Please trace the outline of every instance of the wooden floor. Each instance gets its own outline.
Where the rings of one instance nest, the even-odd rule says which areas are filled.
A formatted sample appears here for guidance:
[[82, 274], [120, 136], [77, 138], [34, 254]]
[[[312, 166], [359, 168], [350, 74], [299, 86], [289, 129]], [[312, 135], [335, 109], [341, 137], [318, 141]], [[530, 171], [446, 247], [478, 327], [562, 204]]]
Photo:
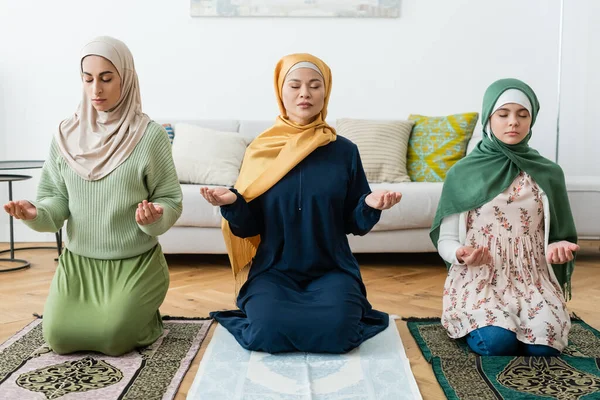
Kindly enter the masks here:
[[[441, 316], [441, 292], [447, 271], [436, 254], [380, 254], [375, 255], [357, 255], [368, 292], [368, 297], [374, 308], [396, 315], [423, 317]], [[199, 255], [167, 256], [169, 262], [171, 279], [169, 292], [161, 310], [162, 314], [178, 316], [207, 316], [210, 311], [233, 307], [233, 288], [230, 270], [225, 256]], [[42, 313], [44, 303], [56, 265], [54, 261], [55, 253], [50, 250], [26, 250], [18, 253], [18, 257], [30, 260], [33, 266], [26, 270], [0, 274], [0, 344], [33, 319], [32, 312]], [[569, 304], [569, 308], [593, 326], [600, 328], [600, 313], [597, 308], [600, 303], [600, 254], [598, 242], [583, 242], [583, 250], [579, 253], [573, 283], [573, 299]], [[429, 364], [425, 362], [415, 342], [410, 335], [404, 322], [398, 320], [398, 326], [415, 376], [424, 399], [445, 399], [444, 395], [436, 380]], [[190, 387], [205, 349], [214, 330], [214, 324], [199, 353], [184, 380], [176, 399], [184, 399]], [[0, 244], [1, 250], [7, 245]]]

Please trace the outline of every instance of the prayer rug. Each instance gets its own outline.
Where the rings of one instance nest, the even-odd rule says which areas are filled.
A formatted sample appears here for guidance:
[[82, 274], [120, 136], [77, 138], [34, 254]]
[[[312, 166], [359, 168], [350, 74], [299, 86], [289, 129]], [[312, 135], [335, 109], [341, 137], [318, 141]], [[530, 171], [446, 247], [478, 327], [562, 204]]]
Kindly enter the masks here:
[[501, 399], [522, 400], [547, 399], [551, 398], [563, 400], [585, 400], [600, 399], [600, 332], [585, 323], [577, 317], [572, 317], [572, 326], [569, 336], [569, 344], [560, 357], [538, 357], [480, 356], [470, 350], [464, 339], [454, 340], [449, 338], [438, 318], [422, 319], [408, 318], [408, 327], [427, 361], [431, 363], [436, 377], [449, 400], [497, 400]]
[[0, 346], [0, 399], [38, 400], [55, 399], [73, 399], [124, 400], [128, 399], [159, 400], [170, 400], [174, 398], [183, 378], [207, 333], [212, 321], [211, 319], [190, 319], [174, 317], [163, 317], [165, 332], [157, 341], [148, 347], [139, 349], [118, 357], [110, 357], [99, 353], [85, 352], [63, 355], [59, 355], [50, 350], [43, 340], [41, 319], [35, 320]]
[[349, 353], [340, 355], [329, 354], [293, 353], [273, 354], [244, 350], [224, 327], [218, 325], [204, 356], [187, 398], [191, 400], [339, 400], [383, 400], [422, 399], [413, 375], [394, 320], [390, 320], [388, 328]]

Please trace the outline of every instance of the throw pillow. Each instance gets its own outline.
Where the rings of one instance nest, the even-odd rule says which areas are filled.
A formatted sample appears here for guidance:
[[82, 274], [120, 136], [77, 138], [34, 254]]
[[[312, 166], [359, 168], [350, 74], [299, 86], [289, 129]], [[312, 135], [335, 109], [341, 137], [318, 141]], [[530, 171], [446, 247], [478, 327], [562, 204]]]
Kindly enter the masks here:
[[412, 181], [423, 182], [443, 182], [449, 169], [458, 161], [466, 155], [467, 146], [472, 135], [478, 119], [478, 113], [473, 112], [440, 117], [430, 117], [419, 115], [410, 115], [409, 120], [416, 122], [409, 141], [408, 150], [407, 170]]
[[228, 132], [215, 130], [185, 123], [178, 123], [175, 127], [176, 135], [173, 142], [173, 157], [179, 181], [185, 183], [229, 186], [233, 186], [237, 179], [249, 139], [236, 132]]
[[406, 166], [407, 148], [409, 139], [414, 122], [405, 120], [391, 121], [363, 120], [345, 118], [337, 120], [336, 129], [338, 134], [352, 141], [357, 145], [368, 182], [374, 183], [387, 182], [387, 183], [410, 182]]

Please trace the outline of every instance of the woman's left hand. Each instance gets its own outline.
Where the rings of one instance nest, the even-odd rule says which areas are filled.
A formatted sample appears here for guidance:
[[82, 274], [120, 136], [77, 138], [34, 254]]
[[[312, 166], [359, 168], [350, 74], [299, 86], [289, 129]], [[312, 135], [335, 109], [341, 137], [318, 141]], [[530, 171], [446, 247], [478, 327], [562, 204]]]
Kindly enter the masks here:
[[151, 224], [155, 222], [161, 218], [163, 213], [163, 208], [159, 205], [144, 200], [143, 202], [138, 204], [138, 208], [136, 210], [136, 222], [140, 225], [146, 225]]
[[399, 203], [402, 197], [402, 194], [398, 192], [393, 192], [386, 190], [377, 190], [369, 194], [365, 199], [365, 203], [369, 206], [375, 209], [381, 210], [385, 210], [390, 208], [396, 204]]
[[572, 252], [577, 251], [581, 248], [578, 245], [567, 241], [562, 241], [549, 244], [547, 249], [546, 258], [548, 263], [557, 264], [563, 264], [572, 260], [574, 257]]

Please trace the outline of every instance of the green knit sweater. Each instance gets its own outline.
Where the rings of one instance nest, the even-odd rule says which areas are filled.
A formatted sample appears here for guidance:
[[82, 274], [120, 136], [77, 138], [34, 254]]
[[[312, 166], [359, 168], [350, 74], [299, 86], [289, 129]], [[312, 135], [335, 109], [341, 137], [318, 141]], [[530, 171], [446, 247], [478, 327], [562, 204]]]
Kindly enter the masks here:
[[[37, 201], [31, 201], [37, 208], [38, 215], [35, 219], [23, 222], [32, 229], [42, 232], [57, 232], [67, 219], [65, 246], [73, 253], [90, 258], [115, 260], [137, 256], [149, 250], [158, 243], [157, 236], [164, 234], [176, 221], [182, 213], [182, 194], [172, 157], [171, 146], [166, 132], [160, 124], [151, 121], [142, 138], [126, 161], [105, 177], [96, 181], [85, 181], [71, 169], [62, 156], [56, 142], [52, 141], [50, 154], [44, 165], [38, 189]], [[136, 207], [143, 199], [160, 204], [164, 210], [162, 217], [152, 224], [141, 226], [135, 220]]]

